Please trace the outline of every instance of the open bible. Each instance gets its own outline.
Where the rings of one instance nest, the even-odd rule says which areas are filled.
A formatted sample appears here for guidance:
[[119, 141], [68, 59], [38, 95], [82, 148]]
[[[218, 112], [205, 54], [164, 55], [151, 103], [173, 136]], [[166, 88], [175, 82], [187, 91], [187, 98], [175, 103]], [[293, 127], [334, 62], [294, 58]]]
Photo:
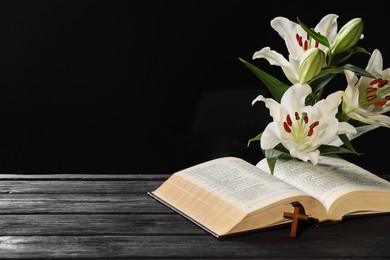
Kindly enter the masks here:
[[339, 157], [326, 157], [322, 156], [317, 165], [293, 159], [277, 161], [273, 176], [269, 170], [267, 162], [264, 158], [256, 166], [237, 157], [224, 157], [212, 160], [184, 169], [173, 174], [160, 186], [155, 190], [148, 193], [152, 197], [181, 214], [218, 238], [259, 230], [291, 222], [291, 220], [283, 217], [283, 212], [293, 211], [293, 203], [298, 203], [303, 206], [306, 214], [318, 223], [332, 221], [342, 221], [344, 217], [351, 215], [385, 213], [390, 212], [390, 182], [362, 168]]

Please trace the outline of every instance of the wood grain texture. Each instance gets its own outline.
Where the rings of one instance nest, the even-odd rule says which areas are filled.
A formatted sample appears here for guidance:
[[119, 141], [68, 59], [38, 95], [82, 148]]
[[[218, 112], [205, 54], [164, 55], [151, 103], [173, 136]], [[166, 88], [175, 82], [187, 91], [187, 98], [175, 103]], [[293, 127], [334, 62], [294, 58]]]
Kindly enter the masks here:
[[366, 257], [370, 259], [386, 259], [388, 251], [387, 246], [389, 237], [379, 237], [369, 240], [361, 236], [357, 239], [353, 239], [353, 243], [348, 243], [348, 239], [343, 242], [348, 244], [347, 248], [341, 244], [339, 238], [330, 239], [314, 235], [306, 235], [301, 237], [299, 241], [293, 240], [282, 231], [268, 232], [266, 236], [248, 236], [221, 241], [209, 236], [180, 235], [168, 236], [163, 235], [159, 236], [154, 235], [134, 236], [113, 235], [109, 236], [102, 235], [96, 236], [6, 236], [0, 237], [0, 248], [3, 257], [27, 257], [46, 258], [50, 257], [83, 258], [115, 258], [124, 257], [136, 259], [149, 258], [158, 258], [165, 259], [169, 258], [186, 259], [256, 259], [262, 258], [267, 259], [281, 258], [286, 259], [296, 259], [353, 258], [362, 259]]
[[108, 214], [100, 215], [96, 214], [92, 215], [88, 214], [84, 215], [39, 214], [23, 215], [1, 215], [0, 220], [1, 234], [4, 236], [38, 236], [43, 234], [47, 236], [58, 235], [87, 236], [110, 235], [180, 235], [200, 235], [198, 234], [209, 235], [203, 230], [196, 226], [180, 215], [170, 212], [167, 214]]
[[100, 214], [125, 213], [129, 214], [140, 213], [165, 213], [171, 211], [163, 205], [157, 203], [145, 194], [141, 194], [135, 193], [137, 194], [7, 194], [6, 196], [2, 195], [0, 206], [0, 212], [3, 214], [50, 214], [67, 213], [72, 214], [76, 213], [81, 214], [91, 214], [95, 213]]
[[158, 187], [169, 175], [130, 175], [89, 175], [85, 178], [81, 175], [27, 175], [19, 175], [13, 179], [11, 175], [0, 177], [0, 259], [189, 259], [358, 259], [387, 259], [390, 254], [390, 215], [349, 218], [338, 224], [330, 224], [316, 225], [312, 223], [294, 239], [289, 236], [290, 231], [289, 227], [276, 228], [255, 233], [218, 240], [185, 218], [151, 198], [147, 193]]
[[101, 181], [93, 180], [50, 180], [46, 181], [40, 180], [18, 180], [12, 181], [6, 180], [8, 181], [0, 181], [0, 194], [8, 193], [9, 194], [87, 194], [136, 194], [134, 193], [144, 194], [146, 190], [152, 190], [158, 187], [163, 181], [148, 181], [144, 182], [132, 180], [119, 180], [115, 181], [109, 180], [99, 180]]
[[46, 180], [44, 181], [53, 180], [165, 180], [171, 175], [167, 174], [108, 174], [90, 174], [86, 173], [84, 174], [0, 174], [0, 181], [3, 180]]

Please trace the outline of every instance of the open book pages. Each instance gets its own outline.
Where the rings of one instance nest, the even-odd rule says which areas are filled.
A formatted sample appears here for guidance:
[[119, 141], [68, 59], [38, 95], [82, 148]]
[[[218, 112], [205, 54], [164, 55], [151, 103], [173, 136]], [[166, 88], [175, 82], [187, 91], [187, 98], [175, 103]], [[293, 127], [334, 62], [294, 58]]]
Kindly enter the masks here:
[[156, 190], [149, 192], [149, 195], [176, 211], [217, 237], [253, 231], [283, 224], [292, 221], [283, 216], [284, 212], [290, 212], [294, 210], [293, 203], [298, 202], [303, 206], [306, 214], [319, 222], [330, 220], [339, 221], [346, 215], [368, 213], [390, 212], [390, 183], [367, 171], [357, 166], [339, 158], [322, 158], [317, 166], [295, 160], [278, 161], [273, 175], [270, 174], [267, 162], [264, 160], [255, 166], [239, 158], [233, 157], [223, 157], [212, 160], [184, 169], [173, 174], [161, 185]]
[[214, 235], [220, 237], [230, 234], [263, 228], [290, 222], [291, 220], [283, 217], [283, 211], [293, 211], [292, 202], [298, 201], [308, 209], [308, 214], [325, 218], [326, 214], [325, 210], [319, 201], [299, 190], [251, 164], [239, 158], [231, 157], [225, 157], [202, 163], [175, 173], [157, 189], [149, 194], [158, 200], [194, 222]]
[[[310, 195], [319, 200], [325, 206], [328, 213], [328, 218], [332, 220], [341, 220], [345, 215], [354, 214], [366, 214], [386, 211], [390, 211], [390, 182], [374, 174], [355, 164], [336, 156], [321, 156], [317, 165], [293, 159], [289, 160], [278, 160], [275, 167], [274, 176]], [[270, 172], [266, 159], [262, 159], [257, 165], [258, 168]]]

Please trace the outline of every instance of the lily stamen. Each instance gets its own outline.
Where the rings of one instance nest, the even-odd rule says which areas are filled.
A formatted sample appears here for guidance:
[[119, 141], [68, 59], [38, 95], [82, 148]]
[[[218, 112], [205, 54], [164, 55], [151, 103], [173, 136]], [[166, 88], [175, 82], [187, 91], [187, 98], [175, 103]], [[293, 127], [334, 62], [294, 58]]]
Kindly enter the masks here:
[[[304, 51], [306, 51], [311, 48], [310, 47], [309, 44], [311, 45], [312, 39], [308, 33], [306, 36], [306, 40], [303, 41], [303, 37], [301, 36], [297, 33], [295, 36], [299, 46], [303, 48]], [[318, 48], [319, 47], [319, 43], [320, 42], [316, 41], [314, 43], [314, 48]], [[319, 31], [318, 33], [320, 34]]]
[[377, 91], [377, 89], [372, 87], [368, 87], [366, 90], [366, 93], [372, 93]]
[[303, 116], [303, 118], [306, 124], [308, 123], [309, 119], [306, 113], [304, 113]]
[[288, 126], [292, 126], [292, 121], [289, 114], [286, 116], [286, 119]]
[[306, 40], [304, 44], [304, 51], [308, 50], [308, 41]]
[[388, 101], [382, 100], [384, 101], [379, 101], [374, 103], [374, 105], [378, 107], [381, 106], [385, 105], [387, 102]]
[[296, 39], [300, 47], [304, 46], [303, 45], [302, 41], [302, 37], [297, 34], [296, 35]]
[[298, 112], [295, 112], [295, 116], [296, 120], [299, 120], [300, 118]]
[[381, 81], [383, 80], [380, 78], [378, 78], [370, 82], [370, 84], [371, 86], [376, 84], [380, 82]]
[[388, 84], [388, 80], [381, 80], [379, 84], [378, 82], [378, 87], [381, 88]]
[[295, 120], [296, 118], [296, 122], [294, 125], [294, 123], [291, 119], [290, 113], [289, 115], [288, 113], [284, 122], [283, 121], [283, 126], [284, 130], [288, 133], [291, 133], [293, 137], [297, 142], [301, 142], [303, 141], [305, 137], [309, 137], [313, 135], [314, 131], [314, 128], [319, 125], [319, 121], [318, 120], [312, 123], [308, 126], [309, 120], [309, 116], [308, 118], [307, 113], [303, 113], [302, 112], [301, 117], [298, 112], [294, 112]]
[[314, 131], [314, 128], [319, 125], [319, 121], [317, 121], [313, 122], [309, 127], [309, 130], [307, 136], [309, 136], [309, 137], [313, 135]]
[[[318, 48], [319, 46], [319, 42], [317, 40], [315, 43], [315, 48]], [[318, 34], [321, 34], [319, 31]]]
[[309, 127], [312, 129], [317, 126], [319, 125], [319, 121], [316, 121], [312, 123]]
[[287, 133], [291, 133], [291, 129], [285, 121], [283, 124], [283, 126], [284, 128]]

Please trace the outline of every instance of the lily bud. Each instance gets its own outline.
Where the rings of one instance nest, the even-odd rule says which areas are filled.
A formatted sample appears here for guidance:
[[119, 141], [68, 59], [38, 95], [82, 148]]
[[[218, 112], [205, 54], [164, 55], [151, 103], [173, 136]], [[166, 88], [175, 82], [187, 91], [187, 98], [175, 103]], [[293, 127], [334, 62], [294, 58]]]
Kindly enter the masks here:
[[301, 84], [305, 83], [312, 79], [313, 77], [317, 75], [326, 64], [326, 57], [325, 53], [321, 50], [317, 48], [312, 48], [304, 52], [304, 53], [301, 60], [298, 73], [299, 73], [299, 80]]
[[336, 37], [331, 47], [331, 52], [334, 54], [340, 53], [350, 48], [355, 45], [358, 41], [358, 40], [362, 38], [362, 34], [364, 25], [363, 20], [360, 18], [354, 18], [347, 23], [341, 28]]

